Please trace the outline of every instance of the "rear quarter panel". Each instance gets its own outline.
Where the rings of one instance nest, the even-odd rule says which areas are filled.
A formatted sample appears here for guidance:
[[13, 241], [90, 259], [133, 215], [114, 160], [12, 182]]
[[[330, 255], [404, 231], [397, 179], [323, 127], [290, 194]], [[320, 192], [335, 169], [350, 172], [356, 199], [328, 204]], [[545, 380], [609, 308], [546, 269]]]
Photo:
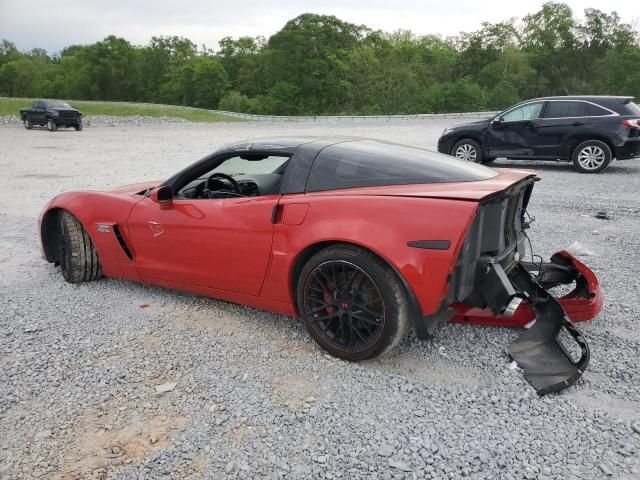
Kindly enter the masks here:
[[[104, 192], [81, 191], [64, 193], [54, 198], [47, 204], [40, 217], [41, 229], [41, 239], [44, 250], [45, 237], [47, 233], [44, 224], [47, 215], [59, 209], [67, 210], [79, 220], [91, 238], [98, 252], [103, 271], [106, 276], [110, 277], [134, 280], [139, 280], [134, 263], [124, 252], [113, 231], [113, 225], [118, 224], [121, 234], [131, 249], [131, 245], [126, 227], [126, 221], [134, 205], [143, 198], [142, 196]], [[107, 232], [97, 230], [99, 225], [109, 225], [110, 227]]]
[[[285, 218], [288, 204], [308, 204], [308, 210], [301, 223], [288, 225], [277, 221], [274, 230], [272, 262], [262, 289], [262, 296], [281, 301], [288, 301], [295, 305], [295, 286], [292, 277], [295, 261], [308, 247], [323, 242], [346, 242], [367, 248], [386, 260], [405, 280], [413, 291], [424, 315], [436, 312], [447, 290], [449, 275], [453, 268], [465, 235], [477, 209], [477, 202], [446, 199], [391, 196], [333, 196], [324, 194], [286, 195], [281, 201]], [[452, 246], [447, 250], [431, 250], [409, 247], [406, 243], [413, 240], [449, 240]]]

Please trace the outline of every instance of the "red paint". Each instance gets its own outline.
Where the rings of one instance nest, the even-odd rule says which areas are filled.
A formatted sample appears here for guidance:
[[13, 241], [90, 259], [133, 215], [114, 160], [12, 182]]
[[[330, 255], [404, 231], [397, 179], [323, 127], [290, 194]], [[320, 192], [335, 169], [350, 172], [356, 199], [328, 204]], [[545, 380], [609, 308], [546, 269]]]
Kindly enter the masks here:
[[305, 218], [309, 208], [309, 204], [305, 203], [292, 203], [285, 206], [284, 211], [282, 222], [287, 225], [301, 225]]
[[[528, 176], [531, 172], [502, 169], [498, 176], [484, 181], [441, 184], [358, 188], [316, 193], [221, 199], [175, 199], [168, 205], [161, 206], [150, 198], [135, 194], [160, 183], [150, 182], [121, 187], [110, 192], [72, 192], [57, 196], [46, 206], [43, 215], [52, 209], [62, 208], [71, 212], [80, 220], [94, 241], [106, 276], [166, 286], [288, 315], [296, 315], [293, 274], [296, 259], [309, 247], [322, 242], [347, 242], [362, 246], [376, 253], [396, 269], [413, 291], [424, 315], [435, 313], [448, 289], [448, 279], [480, 200]], [[575, 261], [594, 285], [594, 300], [565, 298], [561, 301], [573, 319], [591, 318], [601, 309], [602, 299], [596, 278], [585, 266]], [[508, 325], [523, 325], [531, 312], [524, 304], [511, 319], [490, 318], [481, 312], [465, 310], [458, 305], [457, 310], [471, 319], [469, 323]], [[407, 241], [423, 239], [450, 240], [450, 250], [430, 250], [407, 247]], [[126, 256], [113, 233], [97, 232], [99, 223], [119, 226], [122, 236], [132, 252], [134, 261]]]

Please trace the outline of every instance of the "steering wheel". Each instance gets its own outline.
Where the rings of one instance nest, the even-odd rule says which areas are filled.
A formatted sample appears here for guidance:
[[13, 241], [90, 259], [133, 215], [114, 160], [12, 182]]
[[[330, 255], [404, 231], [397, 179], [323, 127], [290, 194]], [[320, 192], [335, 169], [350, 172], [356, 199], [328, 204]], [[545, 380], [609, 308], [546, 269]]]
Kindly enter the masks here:
[[210, 187], [213, 180], [217, 178], [220, 178], [229, 182], [234, 190], [227, 192], [239, 196], [245, 196], [242, 195], [239, 183], [231, 176], [223, 173], [214, 173], [208, 177], [205, 183], [205, 187], [203, 191], [203, 194], [210, 198], [210, 193], [214, 193], [213, 192]]

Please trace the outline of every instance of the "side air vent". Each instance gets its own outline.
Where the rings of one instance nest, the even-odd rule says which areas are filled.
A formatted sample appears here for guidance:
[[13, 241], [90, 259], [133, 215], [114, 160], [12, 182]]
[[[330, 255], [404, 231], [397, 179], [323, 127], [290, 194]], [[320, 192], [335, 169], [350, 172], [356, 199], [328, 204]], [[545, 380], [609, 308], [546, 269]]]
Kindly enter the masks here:
[[118, 225], [114, 223], [113, 227], [113, 231], [122, 249], [126, 255], [130, 260], [133, 260], [133, 256], [131, 251], [127, 245], [121, 233]]

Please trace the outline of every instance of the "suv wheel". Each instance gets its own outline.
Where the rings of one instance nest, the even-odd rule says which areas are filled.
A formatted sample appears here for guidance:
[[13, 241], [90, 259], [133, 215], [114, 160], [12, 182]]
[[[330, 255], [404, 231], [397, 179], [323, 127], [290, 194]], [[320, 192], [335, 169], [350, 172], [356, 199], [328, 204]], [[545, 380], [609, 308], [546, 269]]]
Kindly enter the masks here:
[[452, 149], [452, 155], [461, 160], [469, 161], [477, 163], [483, 163], [483, 158], [482, 149], [479, 143], [474, 140], [470, 139], [462, 139], [455, 144]]
[[47, 128], [49, 131], [53, 132], [57, 130], [57, 125], [50, 119], [49, 119], [46, 124]]
[[33, 126], [30, 120], [28, 118], [24, 120], [24, 125], [26, 129], [32, 129], [33, 127]]
[[583, 173], [598, 173], [604, 171], [610, 163], [612, 159], [612, 153], [610, 147], [605, 143], [599, 140], [589, 140], [579, 144], [574, 150], [572, 156], [573, 165], [578, 172]]

